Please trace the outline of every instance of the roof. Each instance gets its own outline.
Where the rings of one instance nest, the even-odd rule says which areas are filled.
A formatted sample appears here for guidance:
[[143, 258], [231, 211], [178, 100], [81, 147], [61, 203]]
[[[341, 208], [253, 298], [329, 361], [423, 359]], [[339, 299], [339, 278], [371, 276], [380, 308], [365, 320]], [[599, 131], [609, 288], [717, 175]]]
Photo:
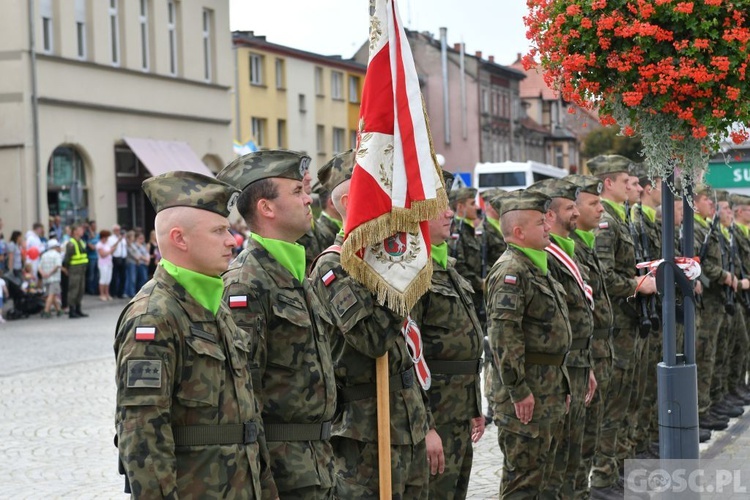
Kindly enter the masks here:
[[527, 77], [520, 82], [520, 97], [523, 99], [533, 99], [540, 98], [548, 101], [559, 99], [559, 93], [549, 87], [544, 80], [544, 74], [537, 66], [528, 70], [524, 69], [523, 63], [519, 59], [510, 66], [519, 71], [523, 72]]

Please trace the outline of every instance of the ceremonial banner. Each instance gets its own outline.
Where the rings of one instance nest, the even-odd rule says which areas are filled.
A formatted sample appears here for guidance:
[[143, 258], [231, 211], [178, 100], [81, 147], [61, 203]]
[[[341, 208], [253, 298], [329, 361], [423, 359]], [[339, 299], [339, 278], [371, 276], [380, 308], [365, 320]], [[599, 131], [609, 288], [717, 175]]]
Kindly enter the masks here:
[[361, 104], [356, 161], [351, 181], [341, 262], [347, 272], [377, 294], [379, 300], [393, 310], [405, 315], [430, 286], [432, 270], [427, 222], [447, 208], [447, 199], [431, 140], [428, 124], [412, 54], [394, 0], [370, 0], [369, 62], [364, 82]]

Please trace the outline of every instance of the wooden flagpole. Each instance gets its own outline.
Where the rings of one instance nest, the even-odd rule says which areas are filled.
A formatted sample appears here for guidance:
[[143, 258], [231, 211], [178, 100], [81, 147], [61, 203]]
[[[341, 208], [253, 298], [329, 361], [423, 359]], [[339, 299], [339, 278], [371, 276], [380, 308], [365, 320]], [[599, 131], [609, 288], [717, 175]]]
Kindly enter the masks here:
[[377, 401], [377, 414], [379, 481], [380, 500], [391, 500], [392, 496], [391, 460], [390, 417], [390, 405], [388, 357], [387, 351], [383, 356], [376, 358], [376, 379]]

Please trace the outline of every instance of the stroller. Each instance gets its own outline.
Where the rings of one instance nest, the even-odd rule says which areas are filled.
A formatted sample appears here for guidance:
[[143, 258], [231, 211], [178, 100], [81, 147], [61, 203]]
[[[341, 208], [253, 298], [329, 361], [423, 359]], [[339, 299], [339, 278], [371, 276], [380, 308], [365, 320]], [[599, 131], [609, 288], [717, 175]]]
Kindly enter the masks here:
[[12, 274], [8, 274], [3, 277], [7, 284], [10, 298], [13, 300], [13, 308], [7, 314], [7, 319], [12, 320], [24, 318], [41, 312], [45, 306], [45, 297], [43, 292], [28, 292], [23, 289], [21, 280]]

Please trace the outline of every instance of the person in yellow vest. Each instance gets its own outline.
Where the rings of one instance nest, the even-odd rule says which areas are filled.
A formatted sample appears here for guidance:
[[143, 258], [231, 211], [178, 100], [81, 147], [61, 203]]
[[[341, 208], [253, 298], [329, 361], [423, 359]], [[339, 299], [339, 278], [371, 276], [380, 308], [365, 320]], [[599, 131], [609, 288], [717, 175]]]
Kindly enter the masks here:
[[81, 311], [81, 302], [85, 286], [85, 275], [88, 262], [88, 258], [85, 244], [82, 239], [84, 228], [83, 224], [77, 224], [74, 228], [71, 240], [67, 243], [63, 263], [64, 272], [68, 275], [68, 294], [69, 318], [73, 319], [89, 316]]

